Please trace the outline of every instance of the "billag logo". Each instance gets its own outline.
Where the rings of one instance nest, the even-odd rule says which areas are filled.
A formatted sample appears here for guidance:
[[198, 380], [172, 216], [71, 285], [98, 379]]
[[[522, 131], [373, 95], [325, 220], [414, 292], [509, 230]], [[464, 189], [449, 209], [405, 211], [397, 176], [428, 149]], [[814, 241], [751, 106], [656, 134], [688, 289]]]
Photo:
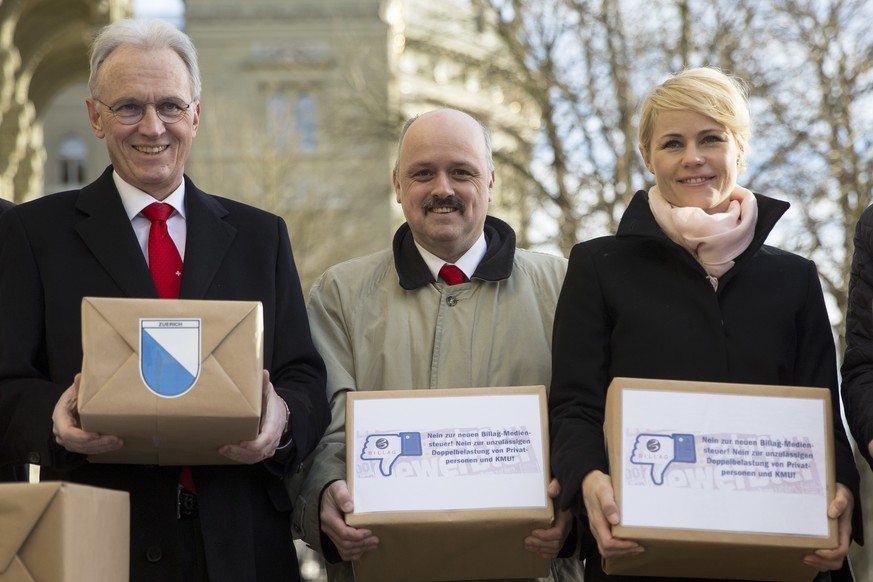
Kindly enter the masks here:
[[656, 485], [663, 485], [665, 472], [673, 462], [696, 463], [696, 452], [694, 434], [674, 434], [670, 435], [664, 434], [637, 434], [630, 460], [631, 463], [641, 465], [649, 465], [652, 482]]
[[360, 455], [360, 460], [371, 461], [379, 461], [380, 473], [386, 477], [391, 476], [393, 467], [398, 458], [402, 456], [422, 456], [421, 435], [417, 432], [401, 432], [394, 434], [374, 434], [367, 436]]

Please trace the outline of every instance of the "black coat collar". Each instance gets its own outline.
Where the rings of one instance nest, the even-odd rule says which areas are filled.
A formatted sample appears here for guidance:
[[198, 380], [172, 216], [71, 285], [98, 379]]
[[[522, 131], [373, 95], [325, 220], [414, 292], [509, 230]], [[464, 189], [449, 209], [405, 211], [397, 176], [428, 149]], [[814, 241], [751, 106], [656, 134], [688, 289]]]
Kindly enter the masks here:
[[[75, 206], [84, 216], [74, 227], [90, 250], [128, 297], [157, 297], [157, 292], [141, 250], [137, 242], [112, 177], [113, 167], [109, 166], [99, 178], [80, 190]], [[225, 221], [228, 212], [218, 199], [203, 192], [185, 175], [186, 187], [185, 193], [187, 237], [180, 293], [181, 298], [202, 298], [236, 235], [236, 229]]]
[[[486, 252], [472, 277], [487, 281], [497, 281], [509, 278], [512, 272], [516, 243], [516, 237], [512, 228], [504, 222], [492, 216], [486, 216], [484, 230], [487, 246]], [[398, 273], [401, 287], [407, 290], [413, 290], [434, 282], [432, 274], [417, 249], [408, 223], [404, 223], [395, 234], [392, 245], [396, 269]]]

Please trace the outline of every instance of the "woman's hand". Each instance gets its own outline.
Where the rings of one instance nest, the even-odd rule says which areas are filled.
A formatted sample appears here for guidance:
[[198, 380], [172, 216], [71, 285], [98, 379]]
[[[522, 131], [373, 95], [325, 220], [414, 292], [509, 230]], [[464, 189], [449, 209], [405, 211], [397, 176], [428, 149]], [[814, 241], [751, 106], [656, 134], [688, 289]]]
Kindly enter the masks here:
[[587, 474], [582, 483], [582, 495], [592, 533], [597, 541], [598, 549], [602, 557], [612, 559], [636, 555], [643, 552], [644, 548], [636, 542], [612, 537], [611, 526], [616, 525], [620, 522], [619, 510], [614, 498], [614, 491], [609, 476], [600, 471], [596, 470]]

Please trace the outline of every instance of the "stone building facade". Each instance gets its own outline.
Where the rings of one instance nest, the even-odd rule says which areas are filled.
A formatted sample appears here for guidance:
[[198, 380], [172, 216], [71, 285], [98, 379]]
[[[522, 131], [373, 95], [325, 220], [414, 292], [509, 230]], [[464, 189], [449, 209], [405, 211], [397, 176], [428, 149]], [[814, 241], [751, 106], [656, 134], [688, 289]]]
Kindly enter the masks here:
[[[525, 193], [514, 188], [506, 156], [528, 159], [539, 114], [517, 91], [507, 67], [501, 65], [499, 44], [484, 21], [465, 2], [408, 0], [186, 0], [183, 26], [198, 48], [203, 80], [201, 124], [186, 170], [203, 190], [248, 202], [281, 215], [287, 220], [298, 267], [306, 287], [330, 264], [387, 246], [396, 227], [402, 220], [390, 180], [398, 130], [407, 117], [440, 106], [460, 107], [480, 117], [491, 126], [511, 128], [493, 133], [498, 172], [493, 212], [518, 228], [522, 243], [526, 217]], [[129, 7], [109, 10], [106, 2], [92, 3], [106, 7], [101, 20], [79, 30], [80, 44], [65, 51], [77, 54], [78, 63], [41, 103], [52, 103], [41, 113], [33, 112], [32, 146], [15, 172], [7, 170], [9, 186], [0, 195], [21, 201], [91, 182], [108, 164], [104, 145], [92, 135], [86, 113], [87, 44], [93, 31], [111, 18], [129, 15]], [[48, 3], [26, 0], [23, 5]], [[33, 170], [21, 172], [28, 163]]]
[[[44, 119], [48, 108], [65, 89], [86, 79], [88, 74], [87, 49], [95, 30], [115, 19], [132, 14], [132, 0], [0, 0], [0, 197], [19, 202], [38, 196], [44, 191], [44, 170], [47, 157], [43, 133]], [[71, 167], [70, 172], [79, 173], [83, 168]]]

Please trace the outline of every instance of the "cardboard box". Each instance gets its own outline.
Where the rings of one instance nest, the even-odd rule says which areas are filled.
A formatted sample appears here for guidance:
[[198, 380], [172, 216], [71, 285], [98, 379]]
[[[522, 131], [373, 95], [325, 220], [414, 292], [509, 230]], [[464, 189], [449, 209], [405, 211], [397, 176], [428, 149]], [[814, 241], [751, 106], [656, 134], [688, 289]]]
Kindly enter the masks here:
[[647, 551], [636, 557], [604, 561], [605, 572], [612, 574], [808, 582], [816, 576], [816, 570], [803, 564], [802, 557], [813, 550], [838, 546], [836, 521], [827, 519], [827, 507], [835, 492], [830, 393], [827, 389], [615, 378], [608, 390], [605, 426], [613, 486], [621, 514], [621, 524], [613, 527], [613, 536], [638, 541]]
[[345, 517], [351, 527], [371, 529], [380, 539], [379, 549], [368, 552], [353, 564], [356, 582], [408, 582], [542, 577], [548, 574], [548, 561], [523, 548], [523, 541], [533, 529], [550, 527], [553, 521], [553, 505], [546, 492], [549, 477], [547, 416], [544, 386], [529, 387], [353, 392], [347, 394], [346, 424], [348, 483], [356, 509]]
[[120, 436], [126, 444], [118, 451], [90, 456], [90, 462], [175, 465], [232, 464], [231, 460], [218, 454], [217, 449], [222, 445], [254, 439], [258, 433], [262, 406], [263, 320], [262, 307], [259, 302], [130, 299], [121, 298], [84, 298], [82, 304], [83, 361], [78, 406], [82, 428], [95, 432]]
[[128, 493], [60, 482], [0, 484], [0, 582], [82, 582], [123, 582], [129, 579], [129, 545], [130, 525]]

